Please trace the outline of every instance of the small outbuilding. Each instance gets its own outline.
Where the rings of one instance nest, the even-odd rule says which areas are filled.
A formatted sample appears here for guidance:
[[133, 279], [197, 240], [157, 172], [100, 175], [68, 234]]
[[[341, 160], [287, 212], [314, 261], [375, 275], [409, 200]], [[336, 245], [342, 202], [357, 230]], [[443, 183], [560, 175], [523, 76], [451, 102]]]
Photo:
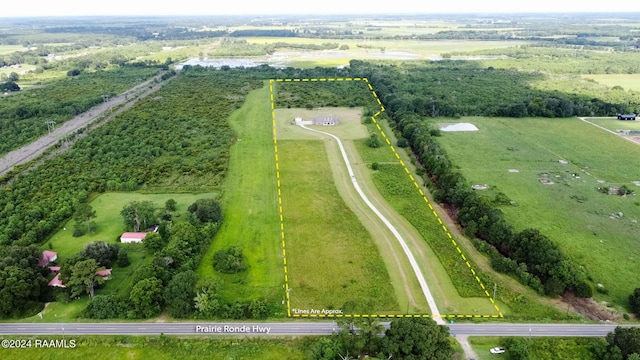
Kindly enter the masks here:
[[120, 236], [121, 243], [140, 243], [143, 241], [147, 234], [146, 232], [125, 232]]

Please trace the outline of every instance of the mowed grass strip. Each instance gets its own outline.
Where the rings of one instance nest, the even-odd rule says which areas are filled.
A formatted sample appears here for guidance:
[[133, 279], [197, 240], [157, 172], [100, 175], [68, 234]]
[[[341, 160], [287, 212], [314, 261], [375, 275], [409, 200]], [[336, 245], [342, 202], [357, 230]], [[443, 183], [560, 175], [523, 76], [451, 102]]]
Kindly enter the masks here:
[[[364, 162], [370, 164], [374, 162], [378, 162], [378, 170], [372, 171], [371, 178], [381, 195], [397, 213], [404, 217], [414, 227], [424, 244], [417, 249], [412, 250], [418, 261], [429, 263], [421, 265], [426, 276], [432, 292], [438, 303], [441, 312], [458, 314], [485, 315], [497, 314], [480, 285], [471, 272], [433, 214], [431, 210], [411, 181], [398, 160], [387, 147], [371, 148], [366, 143], [365, 139], [354, 141]], [[484, 278], [473, 261], [469, 260], [473, 268]], [[410, 163], [405, 158], [405, 163]]]
[[[216, 277], [222, 280], [221, 293], [226, 300], [233, 301], [251, 299], [281, 297], [284, 293], [283, 287], [284, 282], [282, 252], [279, 231], [279, 218], [277, 204], [277, 193], [269, 87], [265, 86], [248, 94], [242, 107], [234, 112], [229, 120], [238, 140], [230, 149], [229, 169], [223, 187], [222, 205], [224, 221], [212, 244], [203, 258], [198, 270], [199, 277]], [[248, 265], [247, 271], [236, 274], [220, 274], [213, 269], [213, 255], [219, 250], [234, 245], [241, 246]]]
[[370, 235], [338, 194], [327, 158], [324, 141], [278, 141], [282, 187], [285, 237], [289, 270], [289, 285], [291, 289], [291, 307], [295, 309], [342, 309], [359, 313], [376, 313], [400, 310], [386, 268]]
[[[637, 270], [637, 262], [640, 257], [640, 245], [638, 241], [640, 213], [640, 203], [635, 196], [625, 197], [601, 194], [596, 190], [600, 186], [625, 184], [635, 190], [631, 181], [640, 180], [640, 168], [635, 165], [640, 155], [640, 147], [605, 131], [577, 119], [548, 119], [538, 118], [516, 119], [494, 118], [471, 118], [461, 120], [473, 123], [479, 128], [478, 132], [444, 133], [440, 140], [452, 160], [472, 184], [487, 184], [495, 191], [503, 192], [513, 204], [500, 207], [507, 219], [519, 230], [526, 228], [536, 228], [560, 245], [564, 252], [584, 266], [593, 279], [593, 285], [602, 284], [608, 294], [596, 293], [596, 297], [626, 307], [628, 296], [640, 282], [640, 274]], [[540, 182], [545, 173], [553, 183], [548, 185]], [[623, 218], [612, 218], [610, 214], [622, 212]], [[558, 161], [565, 160], [570, 163], [563, 164]]]

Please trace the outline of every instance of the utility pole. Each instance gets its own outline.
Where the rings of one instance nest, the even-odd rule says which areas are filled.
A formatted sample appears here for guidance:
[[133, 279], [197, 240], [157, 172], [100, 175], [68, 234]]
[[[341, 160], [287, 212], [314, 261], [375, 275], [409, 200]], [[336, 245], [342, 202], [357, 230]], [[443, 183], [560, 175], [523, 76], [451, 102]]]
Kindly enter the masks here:
[[56, 122], [51, 120], [49, 120], [44, 123], [47, 125], [49, 133], [51, 133], [54, 129]]

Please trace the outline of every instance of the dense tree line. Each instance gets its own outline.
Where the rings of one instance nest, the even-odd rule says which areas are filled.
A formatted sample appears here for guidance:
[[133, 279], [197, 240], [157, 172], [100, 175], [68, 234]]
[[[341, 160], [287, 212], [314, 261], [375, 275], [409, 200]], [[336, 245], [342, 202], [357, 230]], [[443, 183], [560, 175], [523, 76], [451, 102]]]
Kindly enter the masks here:
[[278, 95], [276, 101], [276, 106], [285, 108], [305, 108], [310, 109], [324, 107], [364, 107], [365, 115], [369, 116], [373, 115], [375, 111], [379, 110], [379, 106], [365, 83], [361, 81], [324, 81], [320, 82], [287, 82], [279, 83], [277, 87]]
[[53, 82], [43, 87], [23, 91], [12, 96], [0, 98], [0, 135], [4, 140], [0, 145], [0, 153], [4, 153], [12, 150], [43, 135], [48, 131], [44, 121], [54, 120], [58, 125], [104, 101], [103, 95], [114, 96], [157, 73], [158, 69], [126, 66], [111, 70], [105, 71], [82, 73], [81, 75]]
[[42, 251], [35, 245], [26, 246], [12, 245], [10, 246], [0, 246], [0, 317], [6, 317], [27, 315], [29, 311], [40, 308], [42, 298], [48, 293], [47, 282], [42, 269], [38, 264], [38, 260], [42, 256]]
[[406, 359], [451, 359], [454, 353], [449, 338], [449, 331], [447, 327], [437, 325], [432, 319], [422, 318], [411, 318], [395, 319], [390, 322], [389, 328], [385, 331], [383, 326], [372, 318], [339, 321], [340, 329], [329, 337], [321, 337], [310, 346], [310, 358], [314, 360], [337, 360], [351, 358]]
[[[143, 99], [129, 110], [80, 139], [67, 151], [22, 174], [12, 173], [3, 177], [0, 189], [0, 251], [12, 252], [12, 262], [0, 266], [0, 282], [10, 279], [20, 279], [18, 287], [5, 286], [0, 295], [7, 306], [0, 316], [10, 316], [24, 312], [46, 299], [50, 301], [44, 273], [31, 265], [40, 257], [28, 245], [41, 243], [57, 230], [86, 202], [90, 194], [112, 190], [125, 191], [156, 187], [178, 191], [199, 191], [219, 186], [226, 172], [229, 151], [234, 135], [227, 121], [228, 116], [242, 104], [245, 94], [263, 85], [263, 80], [273, 78], [347, 76], [345, 70], [329, 69], [298, 70], [294, 69], [276, 69], [266, 66], [250, 69], [213, 70], [195, 66], [186, 68], [170, 85], [160, 90], [155, 97]], [[194, 205], [191, 217], [194, 225], [187, 224], [169, 229], [165, 226], [159, 229], [160, 239], [150, 240], [149, 250], [159, 254], [156, 266], [165, 267], [173, 274], [193, 270], [198, 263], [203, 239], [210, 239], [216, 227], [212, 225], [195, 226], [212, 219], [220, 219], [220, 209], [205, 202]], [[221, 301], [211, 286], [200, 287], [200, 308], [194, 316], [245, 317], [265, 316], [268, 308], [262, 300], [241, 303], [227, 304]], [[173, 278], [161, 276], [162, 271], [155, 273], [165, 286]], [[147, 291], [155, 286], [155, 282], [139, 285]], [[82, 217], [81, 223], [85, 224], [89, 217]], [[161, 295], [155, 298], [160, 302], [164, 301]], [[130, 316], [143, 316], [138, 311]], [[16, 262], [23, 264], [17, 271]], [[172, 215], [163, 214], [168, 220]]]
[[[451, 162], [437, 140], [439, 130], [432, 128], [430, 123], [424, 120], [424, 116], [438, 116], [442, 114], [426, 114], [424, 107], [416, 106], [417, 100], [426, 97], [424, 92], [440, 93], [452, 90], [442, 78], [439, 84], [444, 89], [433, 89], [439, 85], [424, 85], [425, 82], [435, 82], [439, 80], [424, 78], [442, 72], [442, 67], [426, 66], [422, 69], [413, 65], [409, 65], [411, 77], [403, 75], [401, 69], [374, 68], [352, 60], [352, 69], [360, 74], [367, 75], [375, 86], [395, 124], [398, 137], [406, 139], [420, 163], [426, 169], [425, 178], [432, 188], [436, 201], [446, 204], [468, 236], [477, 238], [489, 244], [492, 266], [497, 270], [515, 275], [524, 283], [543, 293], [556, 296], [568, 290], [581, 297], [591, 297], [593, 292], [584, 270], [562, 253], [555, 243], [535, 229], [516, 230], [505, 219], [501, 211], [476, 193]], [[486, 76], [496, 81], [495, 87], [504, 86], [505, 94], [517, 87], [518, 73], [511, 76], [502, 72], [500, 76], [492, 71], [479, 71], [474, 74], [463, 64], [443, 70], [449, 75], [447, 79], [454, 81], [457, 73], [461, 76], [469, 76], [471, 82], [485, 84], [482, 88], [472, 85], [465, 85], [464, 91], [458, 90], [458, 103], [450, 99], [440, 102], [439, 109], [467, 106], [474, 115], [493, 116], [486, 104], [481, 104], [481, 99], [493, 106], [507, 106], [506, 99], [484, 98], [498, 89], [492, 89], [487, 79], [472, 80]], [[518, 95], [528, 96], [516, 90], [508, 100], [518, 102]], [[464, 102], [471, 101], [471, 105]]]
[[[413, 64], [407, 63], [400, 66], [383, 66], [372, 69], [370, 80], [376, 84], [376, 91], [389, 110], [395, 113], [413, 113], [425, 117], [491, 116], [496, 117], [558, 117], [581, 116], [606, 116], [618, 113], [627, 113], [635, 111], [626, 104], [615, 104], [576, 94], [569, 94], [537, 90], [530, 85], [534, 81], [543, 79], [543, 74], [528, 73], [505, 69], [479, 68], [475, 63], [460, 61], [441, 61], [423, 64]], [[352, 61], [352, 67], [358, 68], [362, 62]]]

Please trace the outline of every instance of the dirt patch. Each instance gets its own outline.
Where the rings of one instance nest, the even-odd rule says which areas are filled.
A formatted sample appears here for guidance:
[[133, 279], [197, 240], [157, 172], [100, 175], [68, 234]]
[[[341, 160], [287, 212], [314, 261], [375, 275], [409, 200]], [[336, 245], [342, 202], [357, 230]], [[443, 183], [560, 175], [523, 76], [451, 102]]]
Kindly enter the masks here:
[[615, 311], [603, 305], [596, 302], [590, 298], [578, 298], [574, 295], [570, 293], [565, 293], [562, 298], [563, 302], [570, 304], [577, 312], [590, 319], [596, 321], [616, 321], [619, 317]]

